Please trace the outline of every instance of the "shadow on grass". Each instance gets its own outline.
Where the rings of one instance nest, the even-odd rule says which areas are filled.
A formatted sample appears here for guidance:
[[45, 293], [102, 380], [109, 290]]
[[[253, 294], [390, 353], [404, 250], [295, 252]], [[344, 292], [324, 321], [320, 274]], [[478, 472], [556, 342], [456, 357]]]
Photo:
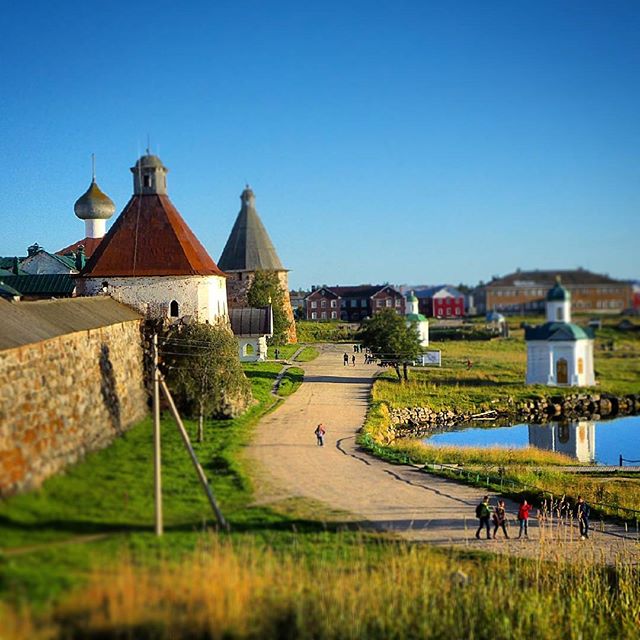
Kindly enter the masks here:
[[[232, 533], [273, 532], [313, 533], [347, 531], [356, 531], [372, 527], [369, 523], [333, 521], [328, 523], [306, 519], [295, 519], [285, 518], [274, 520], [274, 514], [268, 514], [258, 509], [255, 513], [245, 511], [241, 519], [235, 519], [233, 512], [228, 518]], [[155, 526], [151, 520], [148, 524], [138, 524], [122, 522], [104, 522], [87, 520], [59, 519], [44, 520], [29, 523], [14, 520], [5, 516], [0, 516], [0, 527], [9, 530], [25, 532], [41, 532], [45, 531], [65, 533], [75, 536], [85, 536], [93, 534], [112, 534], [145, 533], [153, 532]], [[186, 533], [202, 530], [203, 521], [201, 516], [188, 521], [164, 525], [165, 532]], [[213, 524], [214, 516], [211, 512], [207, 512], [206, 520]], [[34, 543], [38, 546], [48, 543], [38, 540]], [[28, 547], [28, 543], [19, 546]]]
[[455, 377], [445, 378], [435, 378], [431, 382], [438, 386], [443, 385], [463, 387], [465, 386], [488, 387], [512, 387], [517, 384], [517, 381], [512, 380], [508, 381], [497, 381], [484, 378], [475, 377], [473, 378], [459, 378]]
[[279, 372], [274, 372], [262, 370], [245, 370], [245, 376], [249, 379], [258, 378], [262, 378], [270, 380], [275, 380], [277, 377]]

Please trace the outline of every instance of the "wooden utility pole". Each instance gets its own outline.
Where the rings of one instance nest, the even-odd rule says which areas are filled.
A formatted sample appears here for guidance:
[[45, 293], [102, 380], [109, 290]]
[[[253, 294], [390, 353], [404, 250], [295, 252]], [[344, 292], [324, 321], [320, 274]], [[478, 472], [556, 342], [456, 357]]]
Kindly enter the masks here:
[[188, 435], [167, 385], [161, 376], [160, 381], [161, 387], [178, 428], [184, 444], [188, 452], [197, 474], [198, 478], [217, 519], [219, 526], [228, 530], [229, 526], [220, 510], [205, 474], [192, 446]]
[[158, 366], [158, 336], [154, 333], [153, 340], [153, 410], [154, 432], [154, 486], [155, 508], [155, 532], [157, 536], [163, 536], [162, 494], [161, 469], [161, 448], [160, 425], [160, 374]]

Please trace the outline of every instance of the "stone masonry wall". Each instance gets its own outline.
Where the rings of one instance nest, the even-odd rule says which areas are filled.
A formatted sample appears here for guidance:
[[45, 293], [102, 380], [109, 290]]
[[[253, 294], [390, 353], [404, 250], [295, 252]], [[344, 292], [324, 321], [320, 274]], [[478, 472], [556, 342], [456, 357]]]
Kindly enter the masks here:
[[[248, 290], [253, 282], [255, 272], [234, 272], [229, 274], [227, 282], [227, 295], [229, 308], [240, 308], [248, 306], [247, 299]], [[278, 271], [277, 273], [280, 284], [284, 294], [284, 301], [285, 311], [290, 324], [288, 334], [288, 342], [291, 344], [297, 342], [296, 328], [293, 311], [291, 305], [288, 284], [288, 275], [286, 271]]]
[[78, 332], [0, 352], [0, 497], [39, 486], [43, 480], [82, 458], [88, 452], [105, 447], [116, 437], [145, 416], [147, 409], [147, 397], [143, 383], [143, 362], [139, 319], [96, 329]]
[[390, 419], [395, 437], [418, 437], [436, 431], [442, 431], [459, 424], [470, 423], [479, 418], [490, 419], [499, 424], [520, 421], [541, 424], [551, 421], [578, 420], [582, 419], [597, 420], [629, 415], [636, 415], [640, 413], [640, 394], [630, 394], [626, 396], [618, 396], [602, 393], [578, 393], [564, 396], [540, 397], [536, 399], [526, 400], [508, 408], [499, 406], [494, 410], [473, 414], [450, 410], [434, 411], [428, 407], [394, 408], [390, 410]]

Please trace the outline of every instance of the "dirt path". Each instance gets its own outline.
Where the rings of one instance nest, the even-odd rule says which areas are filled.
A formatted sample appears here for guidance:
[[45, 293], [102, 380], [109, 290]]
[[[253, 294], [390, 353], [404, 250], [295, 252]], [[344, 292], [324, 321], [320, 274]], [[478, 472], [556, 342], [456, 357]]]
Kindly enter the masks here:
[[[359, 450], [354, 440], [365, 418], [373, 378], [380, 369], [374, 365], [363, 365], [363, 355], [358, 353], [356, 366], [344, 366], [342, 356], [345, 351], [352, 356], [351, 346], [325, 345], [317, 359], [300, 365], [305, 371], [305, 379], [300, 389], [276, 410], [261, 421], [254, 441], [248, 449], [249, 458], [255, 462], [259, 481], [258, 499], [265, 503], [300, 497], [319, 501], [331, 509], [346, 513], [349, 520], [361, 522], [362, 526], [395, 532], [410, 539], [442, 545], [451, 545], [531, 556], [565, 554], [593, 555], [611, 563], [622, 550], [638, 562], [640, 548], [631, 535], [625, 536], [623, 531], [594, 532], [588, 541], [580, 541], [576, 528], [563, 525], [539, 527], [536, 521], [531, 522], [529, 540], [476, 540], [474, 509], [483, 493], [477, 489], [427, 474], [410, 466], [393, 465], [377, 459]], [[313, 431], [320, 421], [327, 427], [325, 447], [317, 447]], [[511, 536], [517, 535], [514, 517], [518, 506], [507, 500], [507, 509], [511, 516]], [[496, 494], [490, 494], [494, 505]]]

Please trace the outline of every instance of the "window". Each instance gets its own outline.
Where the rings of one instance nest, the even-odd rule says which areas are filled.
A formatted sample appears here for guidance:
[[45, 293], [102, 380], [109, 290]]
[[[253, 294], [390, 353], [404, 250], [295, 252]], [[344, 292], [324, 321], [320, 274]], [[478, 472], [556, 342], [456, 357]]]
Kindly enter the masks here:
[[331, 314], [331, 318], [333, 319], [337, 319], [337, 313], [336, 311], [332, 311]]
[[556, 311], [556, 319], [560, 322], [562, 322], [564, 319], [563, 309], [562, 307], [558, 307]]
[[387, 307], [391, 307], [392, 305], [392, 300], [389, 298], [388, 297], [385, 301], [386, 308]]
[[400, 307], [401, 305], [401, 299], [397, 298], [395, 301], [395, 305], [396, 307]]
[[317, 303], [316, 301], [312, 301], [311, 303], [311, 307], [312, 309], [316, 309], [317, 307]]
[[583, 358], [578, 358], [577, 364], [578, 374], [583, 374], [584, 372], [584, 363]]
[[321, 306], [322, 308], [326, 308], [326, 300], [323, 299], [321, 302]]
[[383, 300], [379, 299], [377, 300], [376, 301], [376, 306], [378, 307], [382, 307], [384, 302]]
[[179, 317], [179, 306], [177, 301], [173, 300], [170, 304], [170, 311], [169, 313], [170, 317], [175, 317], [175, 318]]
[[253, 356], [255, 353], [255, 349], [253, 345], [251, 344], [246, 344], [244, 347], [243, 351], [243, 355], [246, 356]]
[[357, 307], [358, 303], [357, 299], [351, 299], [350, 302], [350, 306], [353, 308]]
[[325, 311], [324, 310], [321, 314], [321, 318], [324, 319], [328, 318], [327, 317], [327, 312]]
[[330, 304], [331, 308], [336, 308], [337, 304], [335, 299], [333, 300], [331, 300]]
[[316, 320], [317, 318], [317, 314], [316, 312], [312, 312], [311, 314], [311, 318], [312, 320]]
[[149, 188], [152, 186], [151, 183], [151, 175], [147, 174], [143, 176], [143, 184], [145, 188]]

